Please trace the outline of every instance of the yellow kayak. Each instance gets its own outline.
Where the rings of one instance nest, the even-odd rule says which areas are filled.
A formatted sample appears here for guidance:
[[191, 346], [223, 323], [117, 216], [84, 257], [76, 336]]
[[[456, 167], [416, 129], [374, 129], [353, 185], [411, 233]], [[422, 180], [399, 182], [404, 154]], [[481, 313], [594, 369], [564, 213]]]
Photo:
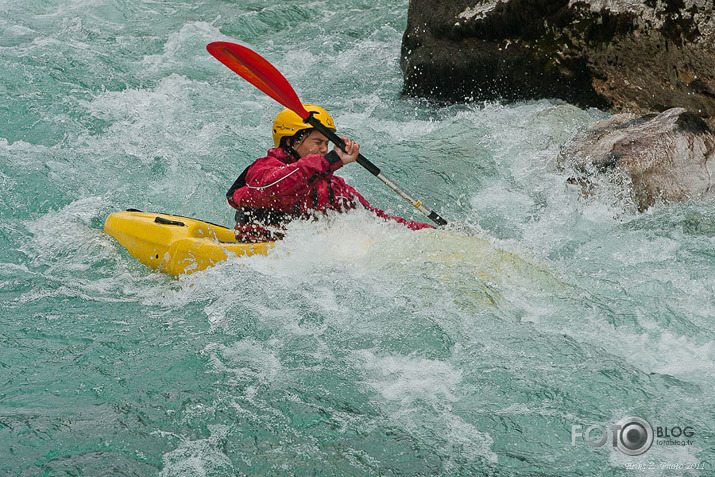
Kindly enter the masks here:
[[128, 250], [130, 254], [149, 267], [175, 276], [191, 273], [205, 269], [234, 256], [266, 255], [273, 246], [274, 242], [257, 243], [251, 244], [236, 242], [233, 229], [194, 219], [171, 215], [130, 210], [110, 214], [105, 222], [104, 231], [115, 239]]

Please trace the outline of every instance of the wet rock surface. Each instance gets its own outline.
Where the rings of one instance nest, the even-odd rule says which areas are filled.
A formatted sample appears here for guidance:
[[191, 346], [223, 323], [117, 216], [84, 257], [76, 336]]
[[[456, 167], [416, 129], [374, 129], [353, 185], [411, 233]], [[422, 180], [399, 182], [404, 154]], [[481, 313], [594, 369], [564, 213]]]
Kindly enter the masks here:
[[452, 102], [495, 100], [505, 101], [541, 98], [559, 98], [582, 107], [593, 106], [613, 112], [649, 113], [682, 106], [714, 125], [715, 109], [715, 18], [712, 0], [602, 0], [580, 1], [556, 0], [410, 0], [408, 25], [403, 37], [401, 66], [404, 74], [404, 90], [405, 94]]
[[607, 176], [620, 183], [624, 177], [630, 185], [633, 199], [639, 210], [643, 211], [659, 202], [698, 200], [715, 195], [715, 135], [703, 120], [682, 108], [674, 108], [659, 114], [637, 118], [628, 114], [616, 115], [575, 136], [562, 149], [558, 159], [559, 166], [577, 173], [570, 182], [580, 184], [586, 194], [592, 192], [596, 177]]

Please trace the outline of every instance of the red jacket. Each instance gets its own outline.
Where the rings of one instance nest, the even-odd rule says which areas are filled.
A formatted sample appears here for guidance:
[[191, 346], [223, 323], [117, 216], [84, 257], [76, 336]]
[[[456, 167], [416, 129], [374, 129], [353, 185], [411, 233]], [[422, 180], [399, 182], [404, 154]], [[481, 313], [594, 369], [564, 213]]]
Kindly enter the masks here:
[[[279, 226], [297, 216], [309, 214], [316, 211], [336, 210], [340, 212], [356, 208], [358, 203], [372, 211], [381, 218], [395, 220], [413, 230], [432, 227], [431, 225], [406, 220], [402, 218], [390, 216], [383, 211], [373, 207], [352, 187], [341, 178], [333, 173], [342, 166], [342, 162], [334, 150], [325, 155], [311, 154], [295, 161], [281, 148], [269, 149], [267, 156], [257, 160], [245, 170], [227, 194], [228, 201], [231, 206], [246, 214], [249, 219], [241, 220], [237, 212], [237, 239], [249, 241], [261, 241], [278, 237], [274, 234], [266, 234], [265, 228], [254, 224], [256, 216], [265, 219], [268, 211], [268, 219], [260, 221]], [[276, 211], [278, 217], [272, 216]]]

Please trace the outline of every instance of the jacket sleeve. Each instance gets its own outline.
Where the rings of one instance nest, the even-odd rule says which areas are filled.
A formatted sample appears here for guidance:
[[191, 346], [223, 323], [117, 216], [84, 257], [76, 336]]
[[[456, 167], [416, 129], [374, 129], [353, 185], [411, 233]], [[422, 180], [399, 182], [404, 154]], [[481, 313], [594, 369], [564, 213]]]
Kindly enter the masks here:
[[299, 203], [310, 193], [313, 181], [323, 174], [332, 173], [343, 165], [337, 153], [332, 151], [323, 157], [317, 154], [308, 155], [291, 164], [286, 164], [275, 158], [270, 156], [257, 160], [249, 169], [246, 176], [246, 186], [240, 188], [234, 192], [233, 200], [237, 207], [270, 208], [286, 209], [294, 206]]
[[417, 230], [425, 228], [435, 228], [434, 226], [424, 223], [409, 221], [403, 218], [388, 215], [388, 214], [380, 209], [371, 206], [366, 199], [362, 196], [352, 187], [348, 186], [352, 191], [352, 193], [364, 207], [374, 212], [378, 216], [386, 220], [393, 220], [404, 225], [412, 230]]

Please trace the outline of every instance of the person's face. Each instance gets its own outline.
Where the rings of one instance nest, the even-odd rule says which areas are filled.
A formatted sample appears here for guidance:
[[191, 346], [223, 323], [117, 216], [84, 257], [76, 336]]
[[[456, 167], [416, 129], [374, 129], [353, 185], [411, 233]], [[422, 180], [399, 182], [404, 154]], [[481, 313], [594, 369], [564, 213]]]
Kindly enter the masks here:
[[328, 151], [329, 141], [323, 134], [316, 130], [311, 130], [309, 134], [292, 146], [300, 158], [302, 158], [310, 154], [317, 154], [324, 156]]

